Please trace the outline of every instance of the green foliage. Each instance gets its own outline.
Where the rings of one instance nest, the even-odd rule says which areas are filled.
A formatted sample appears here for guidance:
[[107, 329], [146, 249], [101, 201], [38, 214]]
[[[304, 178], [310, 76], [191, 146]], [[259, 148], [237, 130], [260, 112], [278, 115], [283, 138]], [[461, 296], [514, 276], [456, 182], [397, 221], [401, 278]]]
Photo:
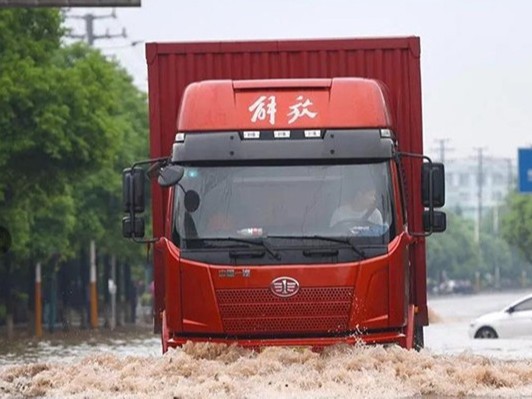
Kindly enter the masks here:
[[474, 282], [476, 273], [480, 273], [483, 285], [493, 285], [497, 269], [500, 274], [501, 280], [512, 281], [515, 286], [521, 277], [522, 273], [527, 267], [525, 259], [518, 253], [517, 248], [532, 255], [531, 245], [532, 229], [532, 202], [530, 198], [513, 195], [509, 199], [509, 210], [498, 209], [496, 218], [500, 218], [502, 222], [502, 233], [498, 234], [497, 228], [493, 214], [487, 213], [481, 224], [480, 244], [474, 239], [474, 222], [463, 218], [455, 213], [447, 210], [448, 220], [448, 227], [445, 233], [431, 236], [427, 240], [427, 257], [428, 277], [433, 281], [439, 282], [444, 274], [450, 279], [466, 279]]
[[507, 198], [507, 210], [502, 219], [502, 235], [508, 242], [519, 249], [528, 263], [532, 263], [532, 196], [513, 193]]
[[495, 269], [499, 268], [501, 273], [506, 274], [510, 273], [512, 268], [512, 257], [511, 250], [507, 242], [505, 242], [502, 238], [493, 236], [494, 235], [482, 234], [480, 246], [482, 257], [482, 262], [478, 270], [485, 274], [487, 273], [491, 274], [494, 273]]
[[65, 186], [63, 193], [47, 196], [42, 194], [42, 202], [43, 206], [36, 207], [35, 212], [31, 213], [33, 222], [31, 227], [29, 247], [33, 256], [41, 259], [54, 254], [60, 254], [64, 257], [70, 257], [74, 255], [73, 249], [68, 236], [73, 233], [76, 225], [75, 201], [72, 195], [73, 190], [71, 186]]
[[[135, 159], [144, 158], [147, 152], [147, 107], [145, 94], [140, 92], [134, 87], [131, 79], [117, 64], [106, 61], [98, 52], [81, 45], [77, 45], [65, 50], [63, 62], [71, 68], [72, 80], [78, 85], [77, 92], [91, 87], [91, 90], [85, 90], [82, 103], [90, 104], [92, 120], [86, 121], [79, 125], [78, 131], [85, 129], [95, 132], [94, 126], [99, 126], [102, 134], [84, 144], [81, 157], [89, 159], [91, 154], [101, 152], [100, 162], [95, 171], [75, 183], [77, 225], [74, 231], [80, 244], [85, 245], [92, 239], [96, 239], [99, 247], [107, 252], [123, 257], [138, 253], [138, 248], [133, 249], [130, 243], [121, 237], [122, 198], [122, 181], [121, 172], [124, 167], [130, 165]], [[90, 161], [88, 168], [92, 170], [95, 163]], [[79, 106], [78, 113], [83, 114]]]
[[462, 279], [472, 277], [481, 265], [479, 252], [477, 243], [474, 240], [474, 228], [473, 223], [462, 218], [451, 212], [447, 212], [448, 225], [446, 233], [440, 234], [434, 234], [427, 239], [427, 255], [428, 275], [432, 279], [438, 282], [444, 272], [449, 278]]
[[5, 67], [18, 60], [26, 60], [33, 64], [42, 64], [47, 62], [53, 55], [55, 51], [60, 45], [60, 40], [64, 33], [64, 30], [61, 25], [62, 22], [60, 13], [56, 10], [38, 9], [4, 9], [0, 11], [0, 63]]
[[[11, 230], [15, 252], [28, 254], [27, 250], [32, 221], [32, 216], [28, 211], [34, 203], [32, 193], [41, 193], [40, 184], [34, 177], [41, 174], [46, 177], [46, 165], [38, 166], [38, 159], [33, 158], [34, 153], [33, 149], [41, 143], [33, 143], [33, 136], [48, 128], [41, 129], [36, 127], [37, 122], [47, 114], [55, 112], [55, 105], [46, 103], [46, 88], [55, 71], [47, 68], [53, 55], [54, 49], [58, 49], [62, 32], [60, 15], [55, 10], [0, 10], [0, 143], [0, 167], [3, 172], [0, 176], [0, 222]], [[33, 163], [34, 170], [29, 172], [27, 166]], [[50, 179], [47, 184], [53, 185]]]
[[52, 9], [21, 9], [0, 10], [0, 166], [3, 172], [0, 176], [0, 223], [9, 229], [13, 238], [12, 251], [15, 271], [33, 259], [48, 261], [52, 258], [66, 260], [78, 254], [81, 247], [87, 248], [91, 239], [97, 240], [100, 248], [119, 257], [143, 261], [142, 249], [121, 238], [121, 170], [135, 159], [145, 158], [147, 153], [147, 111], [146, 96], [133, 85], [131, 77], [115, 62], [107, 60], [100, 52], [82, 44], [62, 46], [61, 39], [64, 32], [60, 12]]

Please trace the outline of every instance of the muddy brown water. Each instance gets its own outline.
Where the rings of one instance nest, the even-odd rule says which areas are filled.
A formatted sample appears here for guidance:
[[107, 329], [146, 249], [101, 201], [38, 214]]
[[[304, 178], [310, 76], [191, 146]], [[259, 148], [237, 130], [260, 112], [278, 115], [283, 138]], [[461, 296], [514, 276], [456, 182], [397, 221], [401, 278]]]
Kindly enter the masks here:
[[486, 341], [469, 339], [466, 334], [469, 320], [485, 310], [496, 310], [524, 293], [505, 293], [481, 296], [439, 298], [430, 300], [432, 325], [426, 331], [426, 348], [420, 352], [408, 351], [396, 347], [354, 346], [335, 346], [317, 354], [305, 348], [267, 348], [259, 353], [240, 348], [214, 344], [190, 344], [161, 356], [159, 339], [144, 330], [109, 334], [104, 332], [48, 337], [42, 341], [0, 342], [0, 397], [117, 398], [380, 398], [417, 397], [532, 397], [532, 339]]

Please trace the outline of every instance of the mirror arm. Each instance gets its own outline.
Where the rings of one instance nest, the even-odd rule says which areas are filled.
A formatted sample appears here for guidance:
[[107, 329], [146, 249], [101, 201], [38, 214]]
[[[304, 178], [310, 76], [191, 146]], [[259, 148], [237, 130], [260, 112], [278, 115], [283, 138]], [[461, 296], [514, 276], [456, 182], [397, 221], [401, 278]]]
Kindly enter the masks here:
[[[160, 158], [156, 158], [145, 160], [135, 162], [132, 166], [132, 169], [139, 165], [154, 164], [161, 166], [164, 166], [171, 161], [169, 157], [158, 157]], [[153, 168], [151, 167], [147, 170], [149, 171]]]
[[142, 244], [149, 243], [147, 244], [155, 243], [159, 240], [158, 238], [146, 239], [138, 239], [135, 237], [131, 237], [131, 238], [133, 242]]
[[[429, 165], [431, 166], [429, 176], [429, 212], [430, 229], [429, 231], [420, 233], [416, 232], [411, 232], [409, 227], [408, 232], [412, 237], [427, 237], [433, 234], [433, 228], [434, 210], [432, 196], [432, 172], [433, 174], [432, 165], [432, 160], [427, 156], [423, 154], [414, 153], [406, 152], [402, 152], [398, 151], [396, 154], [399, 160], [400, 157], [408, 157], [426, 160]], [[400, 173], [403, 174], [402, 167]]]
[[150, 179], [154, 177], [154, 173], [159, 169], [165, 166], [169, 163], [169, 158], [165, 158], [161, 159], [156, 159], [150, 167], [146, 170], [146, 174]]

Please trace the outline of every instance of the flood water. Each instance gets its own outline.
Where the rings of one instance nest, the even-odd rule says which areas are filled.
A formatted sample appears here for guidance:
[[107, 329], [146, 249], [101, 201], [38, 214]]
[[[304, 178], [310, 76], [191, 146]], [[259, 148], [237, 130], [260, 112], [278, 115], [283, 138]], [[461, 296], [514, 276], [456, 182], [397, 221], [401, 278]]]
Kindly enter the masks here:
[[66, 335], [58, 332], [53, 338], [40, 341], [17, 340], [13, 342], [0, 341], [0, 397], [136, 398], [335, 398], [460, 397], [532, 397], [532, 339], [496, 340], [473, 340], [468, 338], [467, 329], [471, 319], [484, 313], [500, 309], [527, 293], [514, 292], [477, 295], [429, 298], [431, 324], [425, 331], [425, 349], [420, 352], [408, 351], [395, 347], [334, 347], [317, 354], [304, 348], [267, 348], [259, 353], [239, 348], [208, 344], [187, 345], [162, 356], [159, 338], [144, 330], [129, 332], [82, 332]]

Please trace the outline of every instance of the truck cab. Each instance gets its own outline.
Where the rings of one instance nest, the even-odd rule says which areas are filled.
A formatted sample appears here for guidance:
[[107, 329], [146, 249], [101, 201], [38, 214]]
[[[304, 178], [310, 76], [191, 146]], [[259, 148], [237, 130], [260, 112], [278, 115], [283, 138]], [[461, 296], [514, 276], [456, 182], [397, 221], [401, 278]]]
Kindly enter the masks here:
[[[407, 348], [422, 346], [424, 317], [415, 314], [427, 311], [416, 303], [416, 258], [412, 251], [428, 233], [445, 230], [444, 213], [433, 210], [443, 204], [443, 169], [417, 154], [401, 153], [385, 86], [377, 80], [358, 78], [327, 79], [211, 80], [190, 84], [183, 94], [171, 156], [159, 163], [158, 182], [167, 190], [164, 235], [156, 238], [155, 251], [164, 266], [163, 304], [160, 309], [163, 350], [184, 344], [187, 340], [232, 343], [252, 347], [271, 345], [303, 345], [317, 347], [339, 343], [395, 343]], [[419, 203], [427, 207], [422, 230], [409, 226], [407, 213], [419, 210], [409, 208], [408, 195], [417, 195]], [[418, 187], [406, 186], [403, 161], [406, 156], [419, 175]], [[141, 223], [132, 212], [126, 219], [125, 235], [136, 236], [132, 225]]]

